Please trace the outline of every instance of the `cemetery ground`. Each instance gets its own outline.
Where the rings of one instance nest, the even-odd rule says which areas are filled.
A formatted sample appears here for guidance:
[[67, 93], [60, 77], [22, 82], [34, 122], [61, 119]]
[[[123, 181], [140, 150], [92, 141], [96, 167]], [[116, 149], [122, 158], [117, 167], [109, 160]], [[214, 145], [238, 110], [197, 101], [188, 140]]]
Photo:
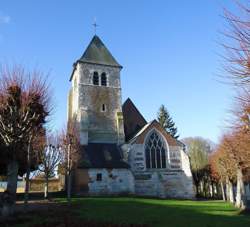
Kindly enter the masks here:
[[17, 213], [14, 218], [0, 222], [0, 226], [37, 227], [61, 227], [65, 226], [104, 227], [163, 227], [169, 226], [174, 227], [179, 227], [183, 226], [188, 227], [214, 227], [225, 226], [238, 227], [250, 225], [250, 215], [247, 213], [242, 213], [231, 204], [220, 201], [198, 201], [176, 200], [147, 199], [143, 198], [130, 198], [124, 197], [114, 198], [95, 198], [73, 198], [69, 206], [65, 198], [59, 198], [52, 201], [33, 201], [29, 204], [29, 208], [25, 211], [24, 206], [20, 201], [17, 206]]

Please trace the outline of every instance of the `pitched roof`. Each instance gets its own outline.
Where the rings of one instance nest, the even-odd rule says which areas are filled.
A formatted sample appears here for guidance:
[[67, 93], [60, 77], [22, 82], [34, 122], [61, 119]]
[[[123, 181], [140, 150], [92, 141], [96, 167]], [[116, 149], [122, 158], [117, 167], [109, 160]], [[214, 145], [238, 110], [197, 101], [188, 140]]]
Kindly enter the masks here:
[[[89, 143], [88, 145], [82, 146], [81, 147], [82, 154], [85, 161], [87, 161], [89, 165], [88, 164], [87, 168], [129, 168], [129, 166], [124, 160], [123, 162], [122, 152], [120, 148], [115, 144], [95, 143]], [[86, 168], [84, 165], [82, 168]], [[81, 166], [78, 167], [81, 168]]]
[[165, 138], [170, 146], [177, 146], [182, 147], [182, 143], [181, 145], [180, 142], [174, 138], [164, 129], [162, 127], [159, 123], [158, 121], [154, 120], [147, 124], [136, 134], [135, 135], [129, 142], [132, 143], [134, 142], [139, 144], [143, 144], [146, 136], [149, 131], [154, 128], [158, 130]]
[[137, 132], [147, 124], [147, 122], [131, 100], [129, 97], [124, 103], [122, 107], [123, 116], [124, 122], [125, 140], [127, 141], [133, 137]]
[[92, 39], [90, 43], [82, 56], [78, 61], [82, 62], [100, 64], [112, 66], [121, 67], [121, 66], [115, 59], [107, 48], [101, 40], [96, 34]]

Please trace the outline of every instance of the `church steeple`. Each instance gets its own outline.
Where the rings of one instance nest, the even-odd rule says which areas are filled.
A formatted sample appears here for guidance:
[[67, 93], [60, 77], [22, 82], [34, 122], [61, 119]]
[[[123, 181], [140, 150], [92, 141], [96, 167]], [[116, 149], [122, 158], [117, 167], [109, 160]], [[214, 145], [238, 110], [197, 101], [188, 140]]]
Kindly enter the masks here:
[[[74, 72], [75, 67], [77, 63], [87, 63], [100, 65], [107, 66], [122, 68], [122, 67], [112, 55], [110, 52], [99, 37], [96, 35], [94, 35], [92, 39], [86, 49], [82, 56], [75, 62], [73, 66], [74, 66], [73, 72]], [[72, 72], [72, 74], [70, 80], [71, 81], [73, 74]]]
[[122, 67], [115, 59], [103, 43], [99, 37], [95, 35], [92, 39], [84, 53], [76, 62], [74, 66], [70, 81], [72, 82], [72, 88], [69, 97], [69, 116], [75, 117], [80, 124], [80, 136], [81, 144], [96, 143], [105, 143], [120, 144], [124, 142], [124, 131], [122, 110], [121, 103], [121, 95], [120, 72]]
[[97, 35], [94, 35], [94, 36], [91, 41], [81, 58], [78, 61], [85, 63], [90, 63], [106, 65], [111, 66], [121, 67], [121, 66], [112, 55], [110, 52], [101, 40]]

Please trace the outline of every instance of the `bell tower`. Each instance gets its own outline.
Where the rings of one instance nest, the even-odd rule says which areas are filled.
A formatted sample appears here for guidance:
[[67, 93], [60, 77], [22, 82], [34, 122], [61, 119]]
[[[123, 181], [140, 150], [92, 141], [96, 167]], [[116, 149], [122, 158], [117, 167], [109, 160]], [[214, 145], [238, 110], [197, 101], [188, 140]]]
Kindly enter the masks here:
[[79, 125], [80, 135], [80, 140], [82, 145], [86, 145], [90, 143], [122, 144], [124, 141], [124, 133], [123, 118], [121, 102], [121, 93], [120, 72], [122, 67], [115, 59], [98, 36], [95, 35], [88, 46], [81, 58], [76, 61], [73, 66], [73, 71], [70, 80], [72, 84], [68, 98], [68, 120], [74, 118]]

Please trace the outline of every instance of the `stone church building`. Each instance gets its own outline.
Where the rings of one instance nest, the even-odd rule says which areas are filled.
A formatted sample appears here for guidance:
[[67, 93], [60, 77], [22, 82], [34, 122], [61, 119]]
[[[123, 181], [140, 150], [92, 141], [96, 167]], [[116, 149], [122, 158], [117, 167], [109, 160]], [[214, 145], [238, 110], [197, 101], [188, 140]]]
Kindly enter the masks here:
[[72, 85], [68, 97], [68, 119], [75, 119], [79, 127], [79, 135], [81, 146], [81, 159], [75, 167], [73, 177], [73, 190], [75, 194], [90, 195], [114, 195], [129, 194], [143, 196], [151, 196], [165, 198], [194, 198], [194, 190], [192, 176], [190, 169], [190, 163], [183, 144], [174, 138], [164, 130], [156, 120], [149, 122], [148, 123], [130, 99], [127, 99], [122, 106], [122, 99], [120, 75], [122, 67], [115, 59], [97, 35], [95, 35], [82, 56], [73, 64], [73, 71], [70, 78]]

